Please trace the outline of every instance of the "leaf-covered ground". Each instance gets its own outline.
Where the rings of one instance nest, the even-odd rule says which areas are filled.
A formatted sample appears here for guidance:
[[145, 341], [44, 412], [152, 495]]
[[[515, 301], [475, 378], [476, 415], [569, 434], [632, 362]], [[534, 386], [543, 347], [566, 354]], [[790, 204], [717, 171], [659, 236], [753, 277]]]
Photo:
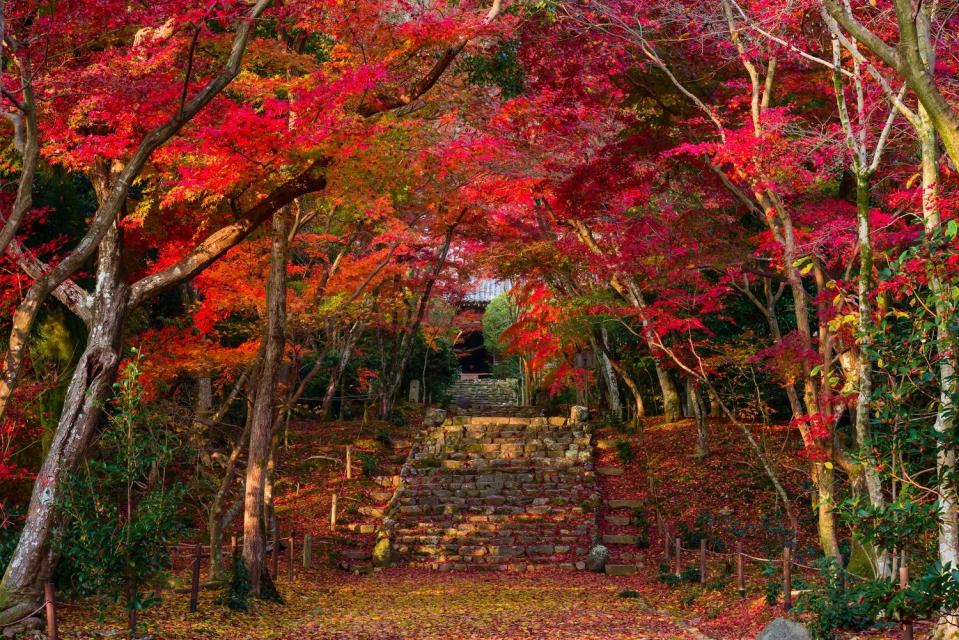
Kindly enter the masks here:
[[[768, 606], [764, 594], [770, 580], [755, 563], [747, 569], [747, 598], [737, 595], [732, 563], [715, 556], [711, 562], [709, 583], [668, 586], [659, 580], [663, 544], [650, 508], [646, 508], [650, 547], [628, 551], [643, 566], [637, 575], [616, 578], [584, 572], [545, 571], [531, 574], [479, 573], [442, 573], [396, 568], [360, 575], [337, 570], [325, 544], [362, 543], [373, 537], [345, 530], [349, 526], [378, 520], [355, 510], [343, 510], [335, 537], [329, 534], [329, 496], [332, 491], [363, 504], [378, 487], [358, 469], [354, 481], [343, 481], [343, 466], [330, 459], [342, 459], [344, 445], [352, 443], [355, 452], [377, 456], [377, 473], [395, 473], [395, 462], [414, 429], [380, 425], [364, 429], [356, 424], [303, 422], [292, 431], [287, 465], [281, 465], [277, 500], [281, 531], [313, 532], [316, 537], [313, 571], [298, 573], [292, 585], [285, 580], [285, 558], [281, 561], [279, 587], [286, 604], [255, 602], [248, 613], [235, 613], [213, 602], [218, 592], [201, 592], [199, 613], [187, 614], [188, 596], [182, 592], [188, 576], [186, 559], [179, 562], [175, 578], [181, 592], [165, 591], [160, 605], [142, 614], [145, 630], [156, 640], [230, 639], [247, 640], [396, 640], [471, 639], [614, 640], [640, 638], [713, 638], [717, 640], [753, 638], [767, 621], [784, 613], [781, 606]], [[733, 426], [718, 420], [710, 424], [712, 454], [704, 460], [693, 457], [694, 428], [689, 420], [670, 425], [649, 422], [644, 434], [600, 430], [597, 436], [597, 465], [623, 468], [624, 475], [599, 478], [604, 497], [636, 499], [657, 504], [673, 535], [698, 528], [731, 546], [739, 539], [747, 552], [771, 557], [781, 548], [781, 519], [774, 495], [740, 433]], [[781, 427], [766, 429], [757, 426], [755, 434], [779, 469], [799, 511], [808, 510], [796, 435]], [[98, 638], [102, 632], [120, 633], [126, 615], [115, 609], [98, 621], [94, 607], [72, 605], [61, 611], [63, 638]], [[804, 552], [813, 542], [808, 514], [800, 514]], [[629, 442], [635, 455], [626, 462], [617, 453], [618, 442]], [[601, 525], [604, 533], [633, 533], [632, 528]], [[655, 498], [651, 495], [647, 468], [654, 473]], [[689, 554], [683, 566], [695, 565], [695, 555]], [[607, 509], [597, 514], [602, 524]]]
[[[180, 640], [206, 638], [308, 640], [434, 640], [460, 638], [483, 640], [515, 639], [600, 640], [699, 638], [698, 634], [655, 611], [642, 599], [621, 597], [622, 580], [581, 572], [545, 572], [521, 575], [497, 573], [434, 573], [417, 570], [392, 569], [363, 576], [322, 570], [296, 581], [293, 588], [281, 581], [280, 589], [288, 601], [284, 604], [256, 603], [249, 613], [234, 613], [212, 603], [213, 593], [202, 594], [198, 613], [187, 614], [187, 595], [170, 594], [161, 606], [143, 615], [148, 631], [157, 639]], [[73, 610], [64, 610], [63, 621], [64, 638], [95, 638], [96, 634], [120, 629], [119, 625], [87, 619], [81, 625]]]

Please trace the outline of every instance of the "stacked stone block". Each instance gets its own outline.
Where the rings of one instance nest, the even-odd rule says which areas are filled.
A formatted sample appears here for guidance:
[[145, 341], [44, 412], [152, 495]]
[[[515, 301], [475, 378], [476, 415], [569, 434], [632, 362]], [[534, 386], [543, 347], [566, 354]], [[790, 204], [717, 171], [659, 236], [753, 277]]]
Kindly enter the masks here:
[[545, 566], [580, 566], [597, 535], [595, 512], [599, 499], [593, 476], [591, 434], [588, 423], [558, 418], [526, 417], [456, 417], [419, 435], [401, 475], [401, 481], [388, 508], [383, 531], [390, 538], [394, 561], [441, 570], [476, 568], [523, 571]]
[[519, 401], [519, 384], [517, 379], [497, 379], [485, 378], [474, 380], [460, 380], [452, 384], [447, 391], [454, 402], [460, 404], [491, 406], [504, 405], [517, 405]]

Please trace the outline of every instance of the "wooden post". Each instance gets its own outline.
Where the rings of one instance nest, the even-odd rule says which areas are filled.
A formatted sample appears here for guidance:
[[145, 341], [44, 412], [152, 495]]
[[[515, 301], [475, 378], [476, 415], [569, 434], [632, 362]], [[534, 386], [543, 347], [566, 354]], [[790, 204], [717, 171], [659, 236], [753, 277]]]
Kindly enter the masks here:
[[56, 609], [54, 583], [49, 581], [45, 583], [45, 601], [47, 624], [47, 636], [49, 640], [59, 640]]
[[668, 530], [664, 527], [662, 531], [663, 536], [664, 548], [664, 555], [666, 563], [668, 564], [671, 558], [671, 542], [669, 537]]
[[271, 559], [271, 576], [274, 581], [278, 580], [278, 570], [279, 548], [279, 539], [274, 536]]
[[231, 535], [231, 560], [235, 563], [237, 558], [238, 550], [238, 546], [237, 539], [236, 535]]
[[783, 604], [786, 611], [790, 610], [792, 606], [791, 591], [791, 549], [788, 547], [784, 547], [783, 552]]
[[346, 445], [346, 456], [345, 460], [346, 468], [346, 479], [351, 481], [352, 477], [352, 473], [351, 450], [351, 445]]
[[675, 563], [674, 570], [675, 576], [679, 577], [681, 574], [681, 543], [680, 538], [676, 537], [674, 542], [675, 546], [675, 552], [674, 557]]
[[742, 551], [742, 543], [737, 540], [736, 547], [737, 559], [736, 563], [737, 575], [737, 586], [740, 597], [745, 597], [746, 593], [744, 581], [744, 570], [743, 572], [744, 559]]
[[[901, 564], [899, 571], [899, 576], [900, 580], [899, 585], [901, 589], [905, 589], [908, 587], [909, 577], [908, 568], [903, 559], [903, 564]], [[913, 640], [913, 626], [912, 622], [903, 622], [901, 627], [902, 631], [901, 636], [903, 640]]]
[[138, 623], [138, 613], [136, 608], [132, 607], [128, 610], [128, 630], [130, 639], [136, 638], [136, 631]]
[[200, 544], [196, 544], [194, 555], [192, 568], [190, 596], [189, 611], [192, 613], [197, 611], [198, 603], [198, 598], [200, 571], [202, 548]]
[[331, 499], [330, 530], [336, 530], [337, 508], [337, 494], [333, 492]]
[[302, 562], [304, 570], [308, 570], [311, 569], [312, 559], [312, 535], [308, 533], [303, 536]]
[[707, 568], [706, 545], [706, 541], [704, 538], [700, 540], [700, 583], [705, 585], [707, 577]]
[[288, 582], [292, 582], [294, 575], [294, 564], [295, 542], [295, 530], [291, 529], [290, 536], [289, 535], [290, 546], [288, 555], [287, 570], [287, 574]]

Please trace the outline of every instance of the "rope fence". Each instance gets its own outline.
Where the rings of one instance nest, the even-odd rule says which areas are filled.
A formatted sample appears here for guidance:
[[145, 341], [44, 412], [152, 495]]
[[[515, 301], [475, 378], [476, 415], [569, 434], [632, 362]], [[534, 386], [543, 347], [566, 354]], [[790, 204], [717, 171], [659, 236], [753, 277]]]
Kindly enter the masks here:
[[[781, 566], [784, 610], [789, 611], [793, 606], [792, 569], [797, 568], [818, 573], [825, 572], [822, 568], [797, 562], [793, 557], [792, 547], [784, 546], [781, 558], [769, 558], [748, 554], [742, 550], [742, 543], [737, 541], [735, 553], [714, 551], [707, 548], [707, 542], [705, 538], [700, 539], [699, 549], [691, 549], [684, 547], [679, 537], [671, 538], [665, 525], [661, 525], [660, 530], [664, 542], [663, 549], [667, 566], [671, 563], [675, 577], [680, 577], [683, 572], [683, 552], [694, 555], [698, 550], [699, 583], [705, 585], [708, 578], [709, 569], [707, 557], [711, 556], [719, 558], [735, 560], [737, 588], [740, 597], [746, 597], [744, 564], [746, 560], [771, 566]], [[903, 562], [899, 569], [899, 588], [903, 590], [907, 588], [909, 583], [909, 567]], [[913, 622], [902, 622], [902, 639], [913, 640]], [[861, 581], [868, 579], [845, 570], [841, 574], [843, 580], [848, 576]]]

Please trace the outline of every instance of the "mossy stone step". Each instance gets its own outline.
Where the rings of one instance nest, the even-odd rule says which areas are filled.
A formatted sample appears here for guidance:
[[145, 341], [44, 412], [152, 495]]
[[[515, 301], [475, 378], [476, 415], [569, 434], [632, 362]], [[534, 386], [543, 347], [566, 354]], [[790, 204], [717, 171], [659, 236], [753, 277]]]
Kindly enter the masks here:
[[633, 509], [642, 507], [644, 504], [642, 500], [624, 499], [606, 499], [606, 505], [610, 508], [614, 509], [623, 508], [628, 508]]
[[638, 541], [638, 537], [634, 535], [614, 535], [608, 534], [602, 536], [603, 544], [612, 544], [635, 545]]
[[596, 470], [596, 474], [603, 476], [622, 476], [624, 473], [624, 469], [617, 467], [597, 467]]
[[374, 533], [376, 529], [376, 525], [367, 523], [349, 523], [344, 526], [345, 529], [354, 533], [366, 534], [370, 534]]
[[612, 525], [621, 526], [625, 526], [631, 524], [631, 519], [626, 516], [620, 516], [608, 515], [604, 517], [606, 522]]
[[596, 440], [595, 445], [596, 449], [605, 450], [613, 449], [616, 445], [616, 440], [604, 438]]
[[627, 576], [636, 574], [639, 570], [639, 566], [634, 564], [607, 564], [605, 568], [606, 574], [610, 576]]

